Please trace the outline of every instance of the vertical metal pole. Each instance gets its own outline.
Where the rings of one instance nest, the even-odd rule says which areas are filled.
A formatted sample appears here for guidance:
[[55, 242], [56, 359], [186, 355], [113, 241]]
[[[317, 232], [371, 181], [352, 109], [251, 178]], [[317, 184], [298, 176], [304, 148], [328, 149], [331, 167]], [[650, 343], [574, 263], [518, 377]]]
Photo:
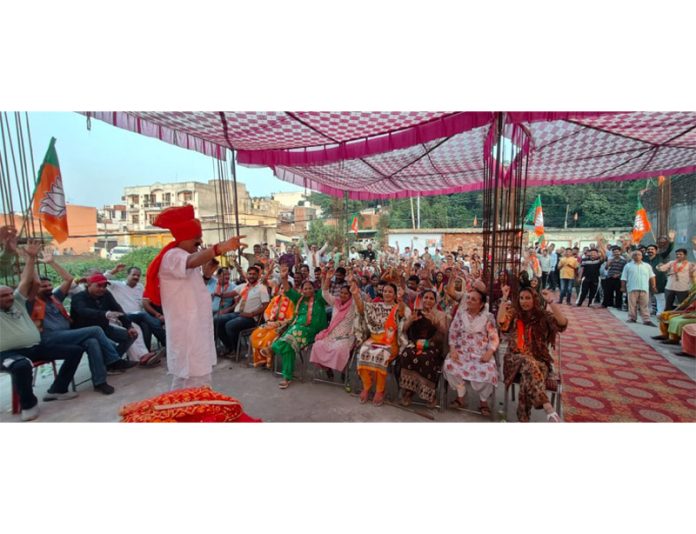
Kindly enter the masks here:
[[493, 195], [492, 246], [490, 262], [490, 282], [489, 291], [492, 295], [492, 290], [495, 279], [495, 274], [497, 266], [498, 254], [497, 245], [497, 237], [499, 221], [499, 208], [498, 204], [500, 185], [500, 175], [502, 155], [503, 114], [498, 112], [496, 131], [496, 145], [497, 147], [493, 171]]
[[415, 231], [416, 227], [414, 210], [413, 197], [410, 197], [410, 204], [412, 220], [412, 227]]
[[421, 209], [420, 211], [421, 206], [420, 199], [421, 201], [420, 193], [417, 197], [417, 228], [420, 229], [421, 227]]
[[349, 216], [350, 218], [348, 207], [348, 193], [347, 189], [344, 193], [343, 203], [343, 207], [345, 214], [345, 230], [343, 236], [344, 237], [343, 242], [343, 250], [344, 258], [347, 258], [349, 253], [348, 238], [350, 225], [349, 224]]
[[[237, 183], [236, 174], [236, 156], [235, 151], [231, 148], [231, 163], [230, 163], [233, 181], [233, 190], [234, 208], [235, 218], [236, 236], [239, 237], [240, 235], [239, 217], [238, 206]], [[238, 260], [241, 265], [241, 256], [242, 254], [241, 249], [238, 249]]]

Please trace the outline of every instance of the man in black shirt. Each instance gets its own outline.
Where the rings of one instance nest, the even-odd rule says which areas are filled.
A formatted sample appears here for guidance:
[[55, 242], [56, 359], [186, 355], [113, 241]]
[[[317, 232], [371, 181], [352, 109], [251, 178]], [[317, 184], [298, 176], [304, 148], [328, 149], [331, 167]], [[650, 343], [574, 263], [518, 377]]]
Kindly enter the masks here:
[[367, 249], [361, 252], [362, 255], [364, 259], [371, 261], [376, 259], [376, 255], [374, 251], [373, 250], [372, 244], [367, 244]]
[[[87, 289], [73, 296], [71, 302], [71, 314], [74, 328], [79, 328], [93, 326], [99, 326], [110, 339], [119, 344], [116, 348], [119, 355], [123, 355], [137, 338], [137, 331], [132, 327], [132, 323], [114, 297], [107, 289], [108, 281], [103, 274], [97, 273], [87, 278]], [[119, 320], [123, 327], [112, 324], [112, 320]]]
[[588, 307], [591, 307], [593, 301], [598, 288], [600, 271], [600, 267], [603, 261], [599, 256], [598, 251], [594, 248], [589, 250], [587, 256], [583, 258], [580, 268], [580, 277], [582, 281], [580, 298], [577, 304], [578, 307], [582, 305], [589, 293]]

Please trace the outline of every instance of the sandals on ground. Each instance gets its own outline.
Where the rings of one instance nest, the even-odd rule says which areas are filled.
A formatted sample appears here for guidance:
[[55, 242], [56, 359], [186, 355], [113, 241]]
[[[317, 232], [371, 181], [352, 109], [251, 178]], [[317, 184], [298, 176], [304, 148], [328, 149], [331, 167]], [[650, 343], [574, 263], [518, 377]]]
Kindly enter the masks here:
[[374, 397], [373, 400], [373, 404], [376, 406], [382, 406], [384, 402], [384, 393], [382, 392], [377, 392]]
[[482, 416], [486, 417], [490, 417], [491, 413], [490, 409], [488, 405], [483, 403], [481, 404], [480, 405], [480, 411]]
[[464, 409], [466, 408], [466, 404], [465, 397], [457, 397], [456, 399], [452, 401], [449, 405], [450, 408], [459, 409]]
[[281, 389], [287, 389], [289, 386], [290, 385], [290, 381], [284, 380], [281, 382], [280, 382], [278, 387]]

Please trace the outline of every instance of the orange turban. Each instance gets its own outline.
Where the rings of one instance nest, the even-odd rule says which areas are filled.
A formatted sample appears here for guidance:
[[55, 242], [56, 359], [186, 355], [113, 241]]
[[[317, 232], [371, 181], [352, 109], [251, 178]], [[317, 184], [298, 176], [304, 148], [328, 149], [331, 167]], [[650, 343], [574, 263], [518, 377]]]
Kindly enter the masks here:
[[164, 228], [170, 230], [177, 242], [192, 239], [200, 238], [202, 235], [202, 228], [199, 220], [195, 218], [194, 209], [190, 204], [185, 206], [168, 208], [161, 212], [155, 219], [152, 224], [157, 227]]
[[194, 208], [190, 205], [167, 208], [158, 215], [153, 222], [153, 226], [169, 229], [174, 237], [174, 241], [163, 248], [157, 256], [148, 267], [146, 275], [146, 284], [143, 296], [156, 305], [161, 306], [161, 299], [159, 277], [159, 272], [163, 256], [182, 241], [202, 237], [202, 228], [199, 220], [195, 218]]

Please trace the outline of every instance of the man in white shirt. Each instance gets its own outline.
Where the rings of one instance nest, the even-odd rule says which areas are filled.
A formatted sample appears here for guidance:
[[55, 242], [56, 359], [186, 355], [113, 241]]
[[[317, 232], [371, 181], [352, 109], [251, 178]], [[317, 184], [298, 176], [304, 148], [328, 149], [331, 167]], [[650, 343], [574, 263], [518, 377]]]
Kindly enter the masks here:
[[317, 267], [321, 267], [321, 263], [322, 257], [328, 247], [328, 241], [321, 249], [317, 250], [317, 245], [312, 245], [308, 250], [306, 242], [304, 248], [304, 252], [306, 259], [306, 264], [310, 267], [309, 272], [310, 281], [315, 282], [315, 270]]
[[549, 281], [549, 274], [551, 271], [551, 258], [546, 248], [541, 249], [541, 255], [538, 257], [541, 270], [541, 284], [542, 290], [546, 288]]
[[642, 261], [642, 254], [638, 249], [631, 254], [633, 261], [626, 264], [621, 275], [621, 280], [622, 292], [627, 293], [628, 297], [628, 313], [629, 317], [628, 322], [636, 323], [637, 314], [639, 311], [645, 325], [650, 326], [657, 326], [650, 320], [649, 297], [649, 290], [656, 291], [656, 279], [651, 265]]
[[129, 318], [138, 326], [142, 333], [142, 340], [148, 354], [154, 354], [144, 364], [152, 366], [159, 362], [165, 352], [152, 353], [152, 335], [154, 334], [162, 346], [166, 346], [166, 334], [163, 321], [146, 312], [143, 307], [143, 298], [144, 286], [140, 283], [141, 271], [138, 267], [130, 267], [127, 272], [126, 282], [114, 280], [114, 276], [126, 268], [124, 264], [118, 264], [115, 268], [104, 273], [106, 278], [110, 280], [110, 291]]
[[236, 349], [238, 337], [241, 331], [256, 326], [270, 299], [267, 287], [259, 282], [260, 272], [258, 267], [253, 266], [248, 269], [246, 276], [247, 282], [236, 287], [233, 293], [238, 300], [233, 313], [224, 315], [224, 319], [216, 320], [216, 328], [220, 339], [228, 350], [227, 354], [233, 353]]
[[350, 261], [355, 260], [359, 260], [361, 257], [354, 246], [350, 248], [349, 257], [349, 259]]

